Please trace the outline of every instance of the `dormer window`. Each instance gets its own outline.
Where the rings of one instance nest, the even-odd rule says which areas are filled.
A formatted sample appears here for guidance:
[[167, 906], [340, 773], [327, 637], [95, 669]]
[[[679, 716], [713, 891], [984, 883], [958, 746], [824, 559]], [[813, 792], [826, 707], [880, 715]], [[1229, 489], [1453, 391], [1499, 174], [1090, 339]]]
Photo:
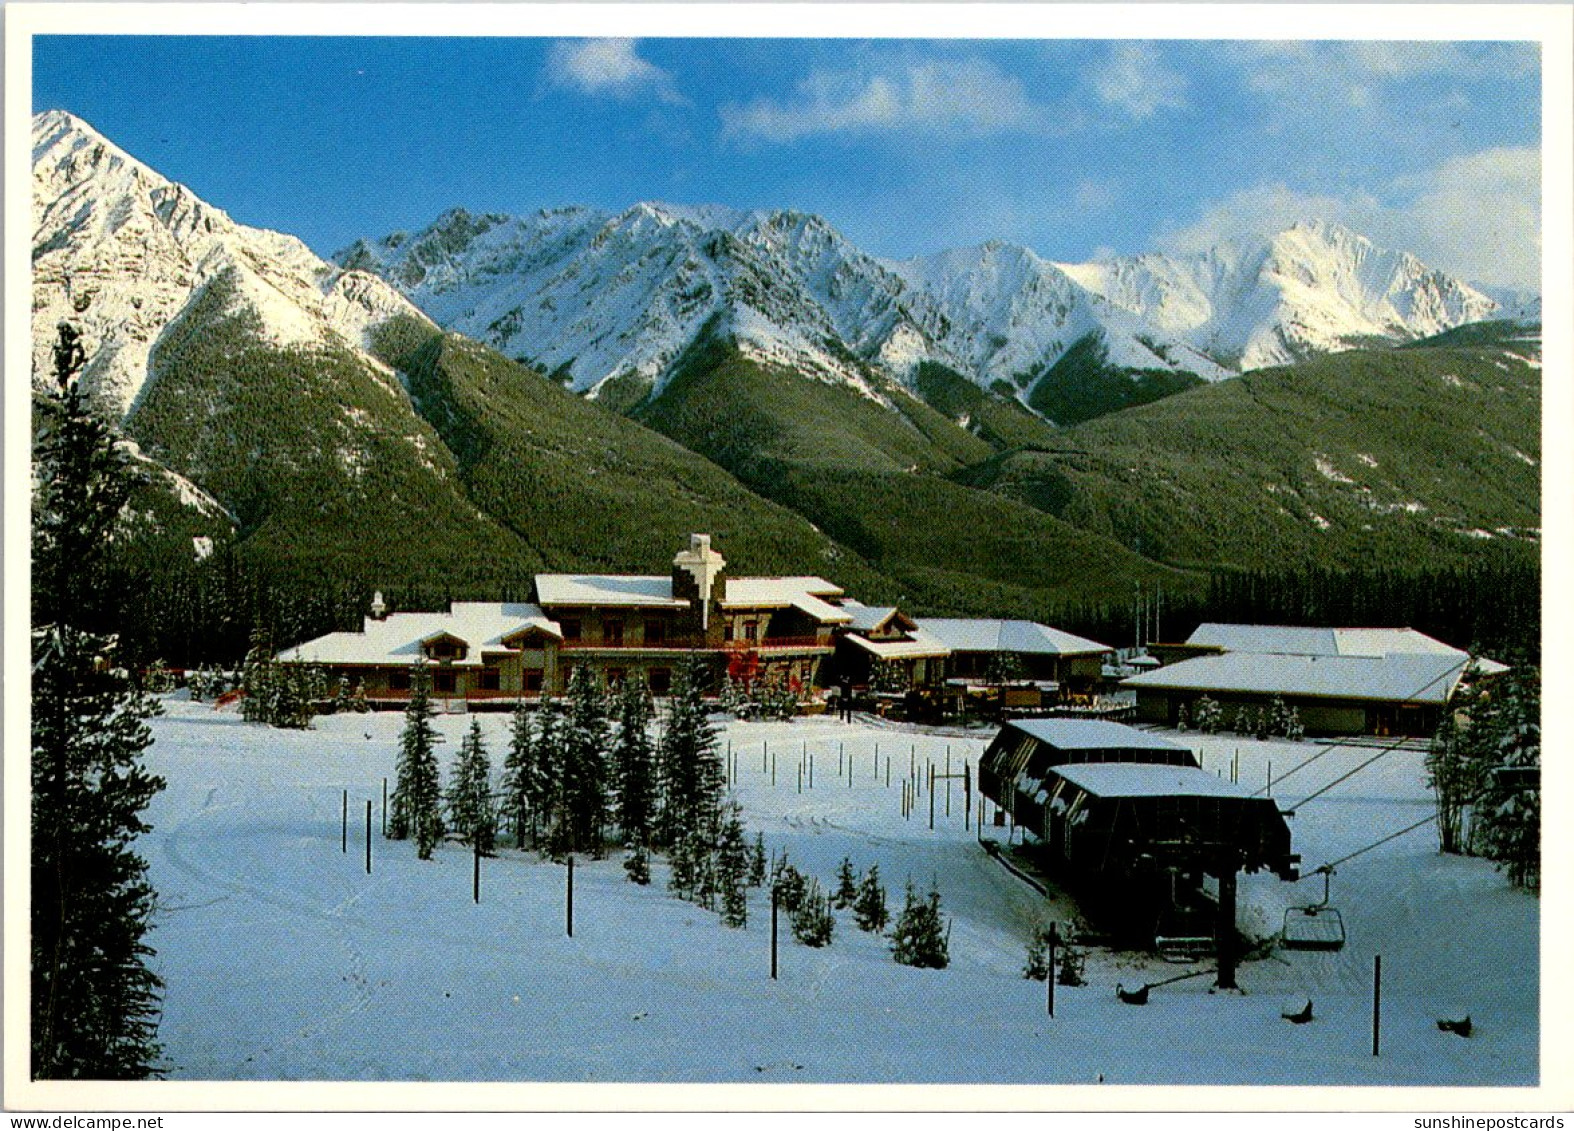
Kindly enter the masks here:
[[443, 633], [423, 641], [423, 653], [429, 660], [440, 663], [446, 663], [464, 660], [468, 652], [468, 643], [448, 633]]

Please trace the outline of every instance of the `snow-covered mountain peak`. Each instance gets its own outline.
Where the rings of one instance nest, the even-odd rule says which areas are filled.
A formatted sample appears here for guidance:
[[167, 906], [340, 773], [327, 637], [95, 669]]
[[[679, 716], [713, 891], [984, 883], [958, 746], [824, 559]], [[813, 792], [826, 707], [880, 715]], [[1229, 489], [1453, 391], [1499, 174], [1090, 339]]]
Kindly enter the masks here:
[[47, 111], [33, 119], [33, 376], [40, 386], [50, 381], [50, 345], [56, 323], [69, 319], [80, 328], [92, 348], [83, 386], [112, 412], [123, 415], [132, 410], [149, 378], [149, 359], [161, 335], [215, 279], [226, 279], [230, 304], [254, 312], [258, 334], [278, 345], [339, 344], [361, 350], [371, 329], [397, 314], [425, 317], [380, 278], [325, 263], [294, 237], [237, 223], [228, 214], [119, 149], [83, 121], [63, 111]]

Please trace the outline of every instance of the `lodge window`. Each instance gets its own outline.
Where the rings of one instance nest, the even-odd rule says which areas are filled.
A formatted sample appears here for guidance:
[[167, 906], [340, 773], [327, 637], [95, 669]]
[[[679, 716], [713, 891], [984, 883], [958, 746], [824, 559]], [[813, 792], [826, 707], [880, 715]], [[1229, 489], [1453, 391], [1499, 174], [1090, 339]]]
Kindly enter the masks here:
[[388, 686], [390, 690], [401, 691], [408, 691], [411, 686], [411, 675], [407, 669], [396, 669], [388, 672]]
[[603, 634], [605, 643], [612, 646], [622, 646], [624, 625], [621, 620], [606, 620], [603, 625]]
[[724, 641], [732, 641], [735, 637], [735, 631], [733, 622], [729, 621], [724, 624], [723, 633], [723, 637]]
[[644, 623], [644, 635], [645, 643], [649, 645], [660, 645], [666, 643], [666, 622], [658, 619], [646, 619]]
[[528, 668], [523, 670], [523, 689], [526, 693], [539, 694], [543, 685], [543, 669]]
[[626, 669], [617, 666], [617, 668], [607, 668], [605, 675], [606, 686], [610, 689], [615, 689], [619, 687], [624, 683], [626, 676]]
[[671, 670], [666, 668], [652, 668], [649, 674], [649, 684], [652, 694], [658, 696], [665, 696], [670, 693], [671, 685]]
[[501, 687], [501, 672], [499, 668], [489, 666], [483, 668], [479, 674], [479, 689], [487, 691], [498, 691]]
[[440, 693], [452, 693], [456, 690], [457, 680], [457, 672], [452, 669], [440, 669], [434, 673], [433, 678], [434, 690]]
[[565, 618], [559, 621], [563, 639], [567, 641], [580, 641], [582, 633], [582, 624], [578, 618]]
[[743, 625], [743, 639], [751, 642], [756, 640], [759, 626], [757, 621], [746, 621]]

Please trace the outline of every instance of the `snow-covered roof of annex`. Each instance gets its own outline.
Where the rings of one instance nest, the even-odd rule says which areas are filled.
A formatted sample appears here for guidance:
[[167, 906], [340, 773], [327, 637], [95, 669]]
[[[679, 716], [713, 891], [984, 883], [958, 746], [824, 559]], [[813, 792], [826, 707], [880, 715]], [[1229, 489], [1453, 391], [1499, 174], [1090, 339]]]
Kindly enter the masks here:
[[1060, 750], [1113, 749], [1145, 749], [1180, 751], [1183, 747], [1148, 732], [1108, 720], [1088, 719], [1017, 719], [1008, 725]]
[[950, 650], [936, 637], [920, 628], [911, 632], [908, 639], [894, 640], [872, 640], [858, 632], [849, 632], [844, 636], [848, 642], [870, 653], [881, 660], [936, 658], [950, 656]]
[[1112, 653], [1111, 647], [1035, 622], [1016, 620], [952, 618], [916, 618], [917, 625], [938, 638], [953, 652], [1007, 652], [1033, 654], [1076, 655]]
[[638, 575], [538, 574], [535, 579], [537, 599], [542, 606], [684, 608], [690, 606], [687, 599], [673, 597], [671, 577]]
[[1349, 655], [1300, 655], [1269, 653], [1228, 652], [1185, 660], [1125, 679], [1121, 686], [1139, 689], [1168, 689], [1429, 704], [1443, 704], [1450, 698], [1465, 668], [1467, 657], [1461, 653], [1418, 653], [1375, 656]]
[[821, 598], [842, 597], [844, 589], [816, 576], [791, 577], [741, 577], [724, 579], [724, 593], [721, 599], [721, 607], [733, 609], [762, 608], [794, 608], [824, 624], [847, 624], [853, 619], [847, 611]]
[[1411, 628], [1340, 628], [1204, 623], [1193, 632], [1186, 644], [1220, 647], [1228, 652], [1314, 656], [1352, 656], [1379, 657], [1390, 654], [1426, 654], [1464, 657], [1466, 653]]
[[423, 642], [447, 635], [469, 645], [467, 658], [455, 662], [463, 666], [480, 666], [483, 652], [507, 651], [504, 639], [532, 629], [561, 639], [561, 627], [534, 604], [507, 602], [455, 602], [448, 612], [395, 613], [382, 620], [366, 619], [360, 632], [333, 632], [279, 653], [280, 661], [341, 665], [411, 665], [421, 660]]
[[896, 606], [868, 606], [854, 599], [846, 599], [840, 607], [850, 618], [847, 628], [855, 632], [867, 632], [876, 631], [886, 624], [898, 611]]
[[1246, 786], [1228, 781], [1198, 768], [1144, 763], [1086, 763], [1054, 766], [1055, 774], [1097, 796], [1107, 798], [1127, 798], [1161, 796], [1179, 796], [1249, 799], [1254, 795]]

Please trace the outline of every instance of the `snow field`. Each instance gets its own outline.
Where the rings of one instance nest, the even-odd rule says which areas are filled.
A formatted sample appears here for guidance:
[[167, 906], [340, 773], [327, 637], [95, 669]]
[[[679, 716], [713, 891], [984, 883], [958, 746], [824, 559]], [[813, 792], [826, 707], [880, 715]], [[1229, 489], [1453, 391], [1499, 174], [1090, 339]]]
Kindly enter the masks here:
[[[823, 719], [726, 726], [747, 826], [828, 888], [844, 854], [858, 870], [878, 863], [894, 918], [908, 876], [921, 893], [937, 881], [952, 927], [950, 968], [931, 972], [896, 966], [884, 940], [865, 934], [841, 911], [829, 949], [803, 948], [781, 921], [779, 981], [769, 980], [769, 896], [751, 891], [748, 929], [728, 930], [716, 915], [670, 896], [659, 860], [647, 889], [625, 880], [618, 855], [575, 864], [575, 937], [564, 933], [565, 868], [507, 848], [483, 863], [481, 904], [471, 902], [472, 854], [456, 843], [421, 863], [412, 844], [380, 837], [381, 778], [391, 777], [402, 716], [393, 713], [323, 717], [306, 733], [244, 724], [235, 713], [170, 699], [147, 760], [170, 784], [154, 802], [143, 846], [159, 896], [154, 968], [167, 982], [161, 1035], [176, 1079], [1039, 1083], [1398, 1084], [1533, 1084], [1537, 1078], [1537, 900], [1513, 890], [1484, 862], [1439, 857], [1429, 825], [1341, 865], [1332, 886], [1351, 938], [1341, 954], [1283, 952], [1241, 968], [1242, 994], [1210, 994], [1208, 975], [1154, 990], [1148, 1007], [1122, 1006], [1111, 990], [1194, 970], [1134, 954], [1090, 953], [1085, 988], [1057, 987], [1057, 1017], [1046, 1017], [1043, 986], [1019, 976], [1033, 924], [1072, 917], [985, 856], [963, 823], [961, 780], [954, 780], [949, 820], [941, 782], [932, 833], [924, 794], [904, 820], [898, 783], [912, 763], [976, 761], [992, 730], [963, 736]], [[1430, 805], [1418, 752], [1396, 751], [1299, 810], [1290, 825], [1306, 872], [1424, 817]], [[1181, 733], [1211, 771], [1227, 771], [1239, 748], [1240, 780], [1252, 788], [1324, 748]], [[1276, 930], [1285, 906], [1321, 898], [1321, 878], [1287, 885], [1268, 875], [1241, 880], [1242, 925]], [[1281, 805], [1300, 800], [1377, 752], [1355, 747], [1334, 749], [1274, 786]], [[1383, 1056], [1370, 1056], [1371, 963], [1384, 958]], [[437, 716], [445, 773], [471, 716]], [[480, 717], [497, 774], [506, 748], [506, 713]], [[1471, 1013], [1477, 1029], [1470, 1041], [1437, 1032], [1434, 1020]], [[373, 874], [364, 872], [365, 801], [373, 801]], [[1278, 1015], [1314, 999], [1316, 1021], [1295, 1027]], [[806, 752], [814, 754], [814, 787], [798, 792], [797, 769]], [[341, 789], [350, 791], [348, 852], [340, 852]], [[839, 747], [853, 759], [853, 785], [836, 773]], [[765, 743], [776, 761], [776, 786], [760, 760]]]

